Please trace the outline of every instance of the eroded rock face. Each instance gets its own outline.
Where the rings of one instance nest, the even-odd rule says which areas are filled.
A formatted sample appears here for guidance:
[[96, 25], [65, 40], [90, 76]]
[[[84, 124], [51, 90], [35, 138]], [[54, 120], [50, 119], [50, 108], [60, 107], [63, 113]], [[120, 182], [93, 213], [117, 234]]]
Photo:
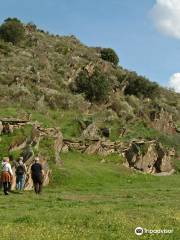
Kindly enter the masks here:
[[62, 150], [68, 148], [68, 150], [75, 150], [80, 152], [84, 152], [88, 154], [98, 154], [104, 156], [111, 155], [109, 154], [115, 153], [119, 154], [122, 153], [123, 145], [123, 143], [121, 142], [111, 142], [111, 141], [106, 139], [94, 140], [74, 140], [70, 140], [64, 139], [63, 143], [64, 143]]
[[[20, 151], [20, 156], [24, 157], [23, 158], [24, 163], [27, 169], [25, 184], [25, 190], [29, 190], [33, 189], [33, 182], [31, 176], [31, 167], [34, 162], [34, 157], [35, 155], [39, 157], [40, 159], [40, 163], [42, 164], [44, 175], [43, 185], [45, 186], [49, 184], [50, 179], [51, 171], [49, 168], [47, 160], [48, 156], [46, 156], [42, 153], [40, 148], [39, 146], [42, 140], [51, 139], [53, 140], [52, 145], [51, 147], [54, 154], [54, 162], [57, 164], [62, 164], [62, 162], [60, 158], [60, 153], [62, 149], [63, 145], [63, 137], [61, 131], [57, 128], [44, 128], [40, 126], [37, 122], [33, 123], [27, 123], [33, 126], [32, 130], [30, 135], [23, 140], [19, 141], [12, 141], [9, 146], [9, 152], [10, 156], [13, 151]], [[12, 168], [13, 170], [14, 175], [12, 185], [12, 190], [16, 188], [16, 177], [15, 173], [16, 169], [18, 163], [14, 160], [14, 163]], [[15, 121], [16, 127], [18, 128], [23, 126], [27, 124], [26, 123], [22, 125], [18, 122], [20, 121]], [[34, 152], [35, 150], [36, 154]]]
[[152, 121], [152, 126], [156, 129], [160, 131], [165, 133], [170, 134], [176, 133], [176, 127], [175, 125], [171, 114], [167, 112], [163, 109], [161, 109], [160, 112], [156, 113], [155, 112], [151, 113], [151, 115], [150, 117]]
[[176, 153], [173, 151], [168, 151], [164, 149], [163, 148], [158, 142], [154, 141], [146, 141], [148, 142], [142, 141], [132, 142], [129, 147], [124, 152], [125, 157], [127, 161], [126, 165], [135, 169], [148, 173], [153, 173], [168, 172], [172, 171], [173, 168], [171, 162], [171, 157]]
[[59, 131], [57, 131], [55, 138], [54, 146], [55, 156], [55, 160], [56, 164], [60, 164], [61, 166], [62, 162], [60, 158], [60, 153], [63, 146], [63, 137], [61, 132]]

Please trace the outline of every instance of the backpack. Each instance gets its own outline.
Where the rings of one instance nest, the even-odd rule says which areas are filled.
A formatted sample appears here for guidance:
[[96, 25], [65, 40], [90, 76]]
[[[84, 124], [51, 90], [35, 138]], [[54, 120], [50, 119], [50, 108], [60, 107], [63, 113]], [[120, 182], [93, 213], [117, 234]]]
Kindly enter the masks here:
[[16, 170], [16, 174], [19, 175], [23, 175], [25, 172], [25, 167], [23, 165], [19, 165]]

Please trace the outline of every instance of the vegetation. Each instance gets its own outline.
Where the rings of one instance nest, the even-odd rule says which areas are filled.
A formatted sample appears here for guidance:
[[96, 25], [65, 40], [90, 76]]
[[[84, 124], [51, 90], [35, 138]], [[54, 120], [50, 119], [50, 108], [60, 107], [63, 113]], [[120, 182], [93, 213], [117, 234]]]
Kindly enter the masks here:
[[[26, 25], [15, 19], [7, 19], [0, 27], [0, 33], [0, 55], [1, 59], [0, 70], [0, 118], [6, 118], [11, 117], [23, 119], [29, 118], [33, 121], [37, 121], [44, 127], [59, 127], [65, 139], [80, 138], [83, 129], [91, 123], [95, 123], [99, 129], [108, 128], [110, 133], [109, 141], [121, 141], [123, 145], [135, 139], [157, 140], [169, 149], [175, 147], [176, 155], [172, 160], [177, 173], [168, 177], [157, 177], [146, 174], [140, 174], [124, 167], [123, 162], [123, 157], [115, 154], [106, 157], [102, 156], [81, 154], [73, 151], [61, 155], [64, 165], [60, 167], [54, 163], [53, 140], [48, 138], [40, 142], [39, 153], [45, 156], [52, 171], [51, 183], [40, 196], [36, 196], [33, 192], [13, 193], [6, 198], [0, 192], [0, 218], [1, 222], [0, 231], [0, 237], [4, 240], [15, 239], [34, 240], [63, 239], [67, 240], [76, 239], [96, 240], [117, 239], [138, 239], [133, 230], [138, 226], [153, 229], [175, 229], [172, 235], [144, 235], [141, 239], [179, 239], [180, 210], [178, 189], [180, 182], [179, 178], [180, 168], [179, 160], [180, 150], [179, 146], [180, 138], [179, 133], [168, 134], [153, 127], [151, 115], [158, 117], [162, 109], [173, 118], [171, 122], [180, 127], [180, 95], [176, 93], [163, 88], [145, 78], [118, 65], [119, 60], [113, 50], [86, 47], [73, 36], [54, 36], [44, 32], [31, 23]], [[20, 129], [16, 129], [13, 134], [0, 136], [0, 158], [8, 155], [8, 148], [10, 144], [21, 142], [30, 135], [31, 127], [27, 126]], [[23, 34], [13, 35], [12, 26], [19, 26]], [[12, 154], [16, 159], [21, 152], [15, 150]], [[142, 155], [146, 153], [147, 145], [141, 149]], [[3, 38], [8, 35], [16, 39]], [[80, 121], [85, 122], [84, 126], [80, 125]], [[26, 33], [24, 36], [23, 28]]]
[[98, 102], [106, 100], [108, 98], [108, 94], [110, 89], [110, 85], [106, 75], [100, 71], [100, 69], [96, 68], [92, 75], [89, 75], [87, 71], [85, 70], [81, 71], [76, 79], [76, 92], [80, 93], [84, 93], [86, 99], [90, 101], [93, 101]]
[[106, 61], [113, 63], [115, 65], [117, 65], [119, 62], [119, 58], [115, 51], [113, 49], [109, 48], [103, 48], [101, 51], [101, 58]]
[[118, 80], [121, 82], [125, 80], [128, 83], [124, 93], [127, 95], [134, 95], [138, 97], [148, 98], [152, 98], [156, 97], [159, 92], [159, 87], [157, 83], [149, 81], [148, 79], [142, 76], [137, 75], [137, 73], [135, 72], [126, 72], [125, 76], [124, 74], [120, 76], [119, 76]]
[[178, 175], [163, 178], [147, 175], [135, 174], [119, 165], [113, 163], [114, 156], [106, 158], [107, 163], [100, 163], [102, 157], [82, 155], [74, 152], [70, 152], [61, 156], [64, 161], [64, 168], [59, 170], [53, 169], [54, 177], [53, 181], [49, 187], [44, 189], [42, 195], [36, 196], [32, 191], [21, 194], [13, 193], [6, 198], [0, 193], [0, 203], [2, 207], [0, 210], [1, 227], [0, 225], [1, 239], [6, 240], [12, 239], [16, 240], [20, 238], [23, 240], [38, 240], [63, 239], [67, 240], [78, 239], [96, 240], [105, 239], [120, 239], [124, 240], [129, 239], [134, 240], [138, 239], [133, 230], [138, 226], [150, 229], [173, 229], [173, 233], [165, 235], [143, 235], [141, 239], [171, 240], [178, 239], [180, 235], [179, 226], [179, 196], [178, 191], [180, 182]]
[[7, 42], [10, 42], [14, 44], [18, 44], [24, 37], [25, 32], [24, 29], [23, 25], [18, 19], [14, 18], [9, 18], [4, 21], [4, 22], [0, 27], [0, 38]]

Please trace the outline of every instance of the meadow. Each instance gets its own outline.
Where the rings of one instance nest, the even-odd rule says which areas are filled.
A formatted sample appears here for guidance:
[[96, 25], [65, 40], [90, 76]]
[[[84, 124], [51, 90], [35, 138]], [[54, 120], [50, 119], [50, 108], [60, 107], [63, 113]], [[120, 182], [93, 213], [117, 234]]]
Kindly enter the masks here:
[[[91, 156], [74, 152], [65, 153], [60, 155], [64, 163], [63, 167], [52, 165], [52, 179], [51, 183], [48, 187], [43, 189], [42, 195], [35, 195], [34, 191], [29, 191], [21, 193], [15, 191], [8, 196], [4, 196], [2, 191], [0, 195], [0, 239], [5, 240], [65, 240], [110, 240], [161, 239], [176, 240], [180, 239], [180, 203], [179, 199], [180, 185], [180, 178], [178, 173], [172, 176], [162, 177], [153, 176], [139, 173], [127, 169], [123, 166], [121, 161], [114, 155], [105, 158], [102, 164], [102, 157], [98, 156]], [[135, 236], [134, 229], [139, 226], [148, 229], [173, 229], [173, 234], [145, 234], [141, 236]]]

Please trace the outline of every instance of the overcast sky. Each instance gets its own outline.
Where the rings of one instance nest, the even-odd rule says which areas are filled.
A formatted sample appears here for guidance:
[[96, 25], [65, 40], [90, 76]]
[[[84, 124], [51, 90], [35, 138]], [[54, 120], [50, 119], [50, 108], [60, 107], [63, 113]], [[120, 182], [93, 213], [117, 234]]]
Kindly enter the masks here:
[[33, 22], [39, 27], [52, 33], [63, 35], [75, 35], [84, 43], [90, 46], [112, 47], [118, 53], [120, 60], [120, 64], [127, 69], [133, 70], [164, 86], [168, 86], [173, 87], [180, 92], [180, 0], [97, 0], [33, 0], [29, 1], [23, 0], [1, 0], [1, 14], [0, 19], [1, 23], [6, 17], [17, 17], [26, 22]]

